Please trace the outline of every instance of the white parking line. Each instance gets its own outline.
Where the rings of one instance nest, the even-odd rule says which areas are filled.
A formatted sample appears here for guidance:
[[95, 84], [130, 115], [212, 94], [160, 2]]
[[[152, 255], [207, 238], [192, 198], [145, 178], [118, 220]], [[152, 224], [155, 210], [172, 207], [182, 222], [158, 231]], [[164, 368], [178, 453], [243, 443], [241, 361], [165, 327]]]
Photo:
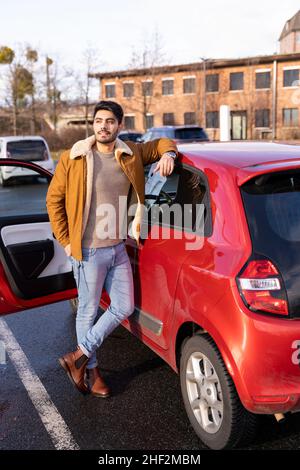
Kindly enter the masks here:
[[56, 449], [61, 450], [78, 450], [80, 449], [64, 420], [58, 411], [42, 383], [32, 368], [27, 358], [4, 319], [0, 319], [0, 335], [5, 345], [6, 350], [20, 378], [50, 437]]

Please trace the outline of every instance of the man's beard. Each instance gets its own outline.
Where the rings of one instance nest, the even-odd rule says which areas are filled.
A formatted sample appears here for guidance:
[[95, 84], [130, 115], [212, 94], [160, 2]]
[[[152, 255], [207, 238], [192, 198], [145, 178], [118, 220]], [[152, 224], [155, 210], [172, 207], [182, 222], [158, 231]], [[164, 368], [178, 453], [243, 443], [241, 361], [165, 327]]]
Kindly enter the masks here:
[[108, 144], [113, 142], [116, 140], [118, 133], [118, 131], [117, 131], [113, 133], [109, 133], [105, 136], [100, 136], [100, 134], [95, 134], [96, 140], [98, 142], [104, 144]]

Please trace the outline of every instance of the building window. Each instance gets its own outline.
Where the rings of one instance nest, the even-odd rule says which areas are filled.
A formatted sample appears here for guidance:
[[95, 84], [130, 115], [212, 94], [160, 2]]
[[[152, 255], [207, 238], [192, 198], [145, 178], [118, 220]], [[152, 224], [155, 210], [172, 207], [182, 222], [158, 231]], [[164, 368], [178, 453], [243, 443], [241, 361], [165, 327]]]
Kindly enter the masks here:
[[289, 70], [284, 70], [284, 82], [283, 86], [285, 87], [296, 86], [299, 84], [299, 69], [287, 69]]
[[255, 111], [255, 127], [259, 128], [262, 127], [269, 127], [270, 125], [270, 110], [268, 109], [260, 109]]
[[105, 87], [105, 92], [106, 98], [114, 98], [116, 96], [115, 89], [115, 84], [106, 84]]
[[184, 124], [187, 125], [192, 125], [196, 124], [196, 113], [194, 112], [188, 112], [184, 113]]
[[244, 86], [244, 73], [242, 72], [237, 72], [235, 73], [230, 73], [230, 90], [243, 90]]
[[174, 80], [172, 79], [163, 79], [162, 82], [162, 95], [173, 95], [174, 93]]
[[186, 77], [188, 78], [183, 78], [183, 93], [186, 94], [191, 94], [195, 93], [196, 85], [196, 81], [195, 77]]
[[174, 119], [174, 113], [164, 113], [163, 116], [163, 125], [174, 125], [175, 120]]
[[215, 92], [219, 91], [219, 74], [211, 74], [206, 76], [206, 91], [209, 92]]
[[126, 129], [135, 129], [135, 116], [133, 115], [125, 115], [124, 118], [124, 125]]
[[265, 72], [256, 72], [256, 89], [265, 89], [270, 88], [270, 85], [271, 75], [269, 71]]
[[294, 127], [298, 126], [298, 109], [296, 108], [287, 108], [283, 109], [283, 125], [289, 127]]
[[134, 93], [134, 83], [132, 82], [127, 82], [123, 83], [123, 96], [127, 98], [133, 97]]
[[209, 128], [219, 128], [219, 112], [217, 111], [206, 112], [206, 127]]
[[152, 128], [154, 125], [154, 115], [152, 114], [147, 114], [146, 117], [145, 121], [146, 127], [146, 129]]
[[153, 81], [146, 81], [142, 82], [142, 92], [143, 96], [153, 96]]

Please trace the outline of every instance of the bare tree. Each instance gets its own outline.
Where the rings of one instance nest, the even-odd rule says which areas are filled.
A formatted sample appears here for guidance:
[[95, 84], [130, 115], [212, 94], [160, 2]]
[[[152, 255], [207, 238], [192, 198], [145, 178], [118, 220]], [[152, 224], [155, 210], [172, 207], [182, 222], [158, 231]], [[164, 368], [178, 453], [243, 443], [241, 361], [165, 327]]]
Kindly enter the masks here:
[[132, 52], [131, 59], [128, 66], [129, 69], [144, 69], [145, 73], [141, 88], [141, 95], [136, 100], [138, 107], [132, 107], [132, 111], [142, 113], [144, 130], [146, 130], [147, 126], [147, 116], [151, 108], [153, 96], [153, 82], [157, 72], [157, 68], [167, 61], [164, 50], [163, 43], [163, 38], [156, 28], [150, 38], [145, 37], [141, 48], [133, 47]]
[[30, 126], [31, 134], [35, 135], [36, 131], [36, 114], [35, 103], [36, 101], [35, 96], [36, 90], [35, 69], [35, 65], [38, 60], [38, 53], [36, 50], [32, 49], [28, 46], [26, 52], [27, 69], [28, 69], [30, 73], [32, 78], [31, 97], [31, 115]]
[[[74, 86], [69, 86], [72, 78], [72, 85], [74, 80], [74, 72], [63, 68], [59, 59], [54, 60], [47, 55], [42, 54], [33, 48], [25, 44], [21, 44], [16, 46], [15, 50], [5, 47], [0, 47], [0, 65], [3, 65], [2, 82], [4, 86], [2, 99], [5, 103], [4, 109], [11, 117], [11, 123], [12, 131], [15, 135], [19, 132], [28, 132], [30, 126], [30, 133], [35, 134], [41, 128], [48, 129], [43, 125], [45, 121], [56, 133], [60, 113], [63, 106], [71, 94], [71, 101], [74, 101]], [[89, 61], [92, 63], [92, 56]], [[22, 114], [22, 120], [19, 118]]]
[[[3, 81], [6, 90], [4, 100], [6, 104], [6, 111], [12, 114], [12, 131], [15, 136], [19, 131], [27, 133], [28, 119], [30, 114], [30, 132], [35, 134], [36, 128], [36, 105], [37, 81], [38, 71], [36, 67], [38, 60], [38, 52], [29, 46], [22, 44], [17, 44], [13, 50], [7, 47], [0, 48], [0, 63], [7, 65], [5, 76]], [[21, 113], [24, 115], [25, 119], [21, 121], [18, 118]]]
[[50, 75], [50, 67], [53, 63], [53, 60], [49, 57], [48, 56], [45, 58], [46, 68], [46, 91], [47, 101], [50, 111], [51, 105], [51, 94]]
[[84, 110], [84, 114], [85, 126], [86, 138], [89, 134], [89, 129], [90, 123], [89, 119], [90, 101], [90, 96], [92, 85], [92, 81], [95, 80], [93, 76], [95, 72], [100, 66], [100, 54], [98, 50], [89, 46], [88, 46], [83, 53], [81, 62], [83, 66], [80, 72], [77, 73], [75, 77], [79, 93], [79, 99], [82, 104], [83, 102]]
[[20, 109], [25, 108], [27, 104], [26, 99], [27, 96], [34, 96], [34, 89], [33, 76], [28, 69], [19, 63], [18, 63], [11, 66], [11, 81], [10, 81], [12, 101], [13, 105], [13, 127], [14, 135], [17, 135], [17, 119]]
[[6, 46], [2, 46], [0, 49], [0, 65], [5, 65], [10, 66], [12, 63], [15, 57], [15, 53], [14, 50]]
[[46, 68], [46, 88], [47, 100], [48, 114], [53, 127], [55, 132], [57, 131], [58, 113], [58, 108], [61, 101], [60, 83], [62, 79], [60, 76], [58, 66], [58, 61], [54, 62], [50, 57], [46, 56], [45, 60]]
[[26, 55], [24, 52], [24, 47], [19, 45], [16, 51], [7, 52], [10, 57], [6, 62], [8, 65], [8, 69], [6, 79], [7, 92], [6, 94], [5, 101], [11, 109], [12, 113], [13, 134], [17, 136], [18, 128], [18, 117], [20, 110], [28, 107], [28, 96], [32, 96], [34, 93], [34, 82], [32, 73], [28, 70], [26, 62]]

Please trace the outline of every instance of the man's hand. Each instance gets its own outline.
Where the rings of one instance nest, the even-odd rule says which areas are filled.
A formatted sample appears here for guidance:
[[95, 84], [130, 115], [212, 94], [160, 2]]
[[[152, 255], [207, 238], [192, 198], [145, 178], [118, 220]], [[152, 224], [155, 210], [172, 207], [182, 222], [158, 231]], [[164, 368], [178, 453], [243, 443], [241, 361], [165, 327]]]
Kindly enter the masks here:
[[174, 158], [173, 158], [167, 154], [164, 154], [159, 161], [157, 165], [154, 170], [154, 174], [155, 173], [159, 171], [161, 176], [168, 176], [173, 172], [174, 168]]
[[71, 256], [71, 245], [70, 243], [64, 247], [65, 252], [67, 256]]

